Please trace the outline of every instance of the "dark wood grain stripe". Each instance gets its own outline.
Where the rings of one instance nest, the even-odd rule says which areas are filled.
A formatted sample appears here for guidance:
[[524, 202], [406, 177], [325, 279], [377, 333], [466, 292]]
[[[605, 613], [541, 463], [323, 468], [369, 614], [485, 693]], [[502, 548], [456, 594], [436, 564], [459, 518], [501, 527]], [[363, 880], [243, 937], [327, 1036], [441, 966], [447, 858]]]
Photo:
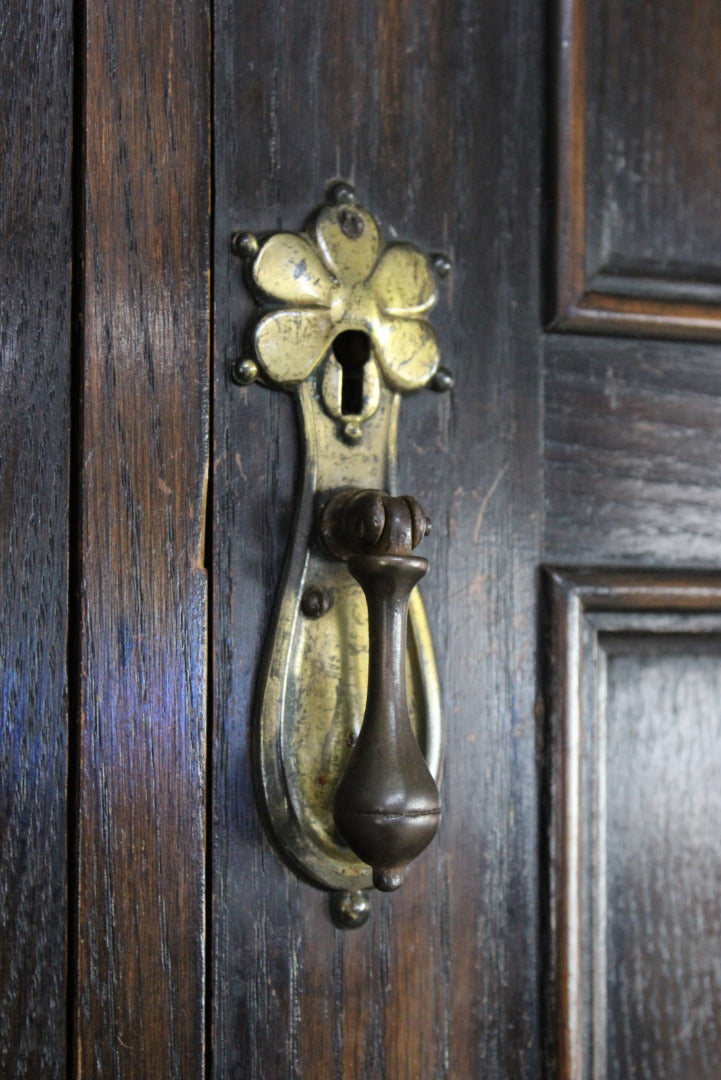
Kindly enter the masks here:
[[68, 426], [70, 395], [70, 309], [72, 233], [71, 155], [72, 151], [72, 4], [60, 0], [11, 1], [3, 6], [0, 34], [0, 64], [4, 86], [0, 102], [0, 171], [4, 187], [0, 207], [0, 537], [0, 1075], [11, 1080], [63, 1077], [65, 1066], [66, 860], [67, 709], [66, 666], [68, 567]]
[[86, 30], [87, 110], [86, 146], [81, 596], [81, 712], [80, 716], [77, 1049], [79, 1074], [129, 1080], [148, 1077], [197, 1080], [204, 1074], [204, 867], [206, 596], [203, 545], [207, 454], [209, 94], [209, 23], [204, 4], [108, 0], [88, 5]]

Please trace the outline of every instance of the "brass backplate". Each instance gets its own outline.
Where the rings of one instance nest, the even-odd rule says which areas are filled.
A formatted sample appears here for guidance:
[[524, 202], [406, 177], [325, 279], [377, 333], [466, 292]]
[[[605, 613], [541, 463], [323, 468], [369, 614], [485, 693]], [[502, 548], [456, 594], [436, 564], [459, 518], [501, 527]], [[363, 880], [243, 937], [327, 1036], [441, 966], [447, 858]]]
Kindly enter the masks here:
[[[330, 494], [342, 487], [374, 488], [396, 494], [396, 437], [401, 393], [426, 387], [439, 366], [435, 334], [424, 315], [436, 300], [435, 277], [430, 259], [410, 244], [384, 244], [374, 217], [351, 201], [324, 204], [302, 234], [276, 233], [262, 240], [245, 233], [234, 248], [247, 257], [249, 283], [263, 305], [252, 331], [254, 357], [243, 360], [243, 381], [259, 380], [296, 393], [305, 452], [303, 479], [289, 552], [267, 649], [254, 737], [256, 781], [264, 813], [278, 852], [312, 882], [334, 890], [358, 890], [371, 886], [371, 870], [355, 856], [339, 836], [333, 822], [333, 794], [363, 720], [368, 674], [368, 621], [365, 597], [344, 563], [328, 555], [317, 535], [318, 512]], [[409, 707], [417, 741], [436, 780], [441, 768], [440, 694], [431, 637], [422, 598], [416, 588], [409, 607], [407, 670]], [[365, 340], [367, 354], [355, 371], [346, 367], [338, 339], [348, 330]], [[353, 379], [353, 395], [346, 393], [344, 379]]]

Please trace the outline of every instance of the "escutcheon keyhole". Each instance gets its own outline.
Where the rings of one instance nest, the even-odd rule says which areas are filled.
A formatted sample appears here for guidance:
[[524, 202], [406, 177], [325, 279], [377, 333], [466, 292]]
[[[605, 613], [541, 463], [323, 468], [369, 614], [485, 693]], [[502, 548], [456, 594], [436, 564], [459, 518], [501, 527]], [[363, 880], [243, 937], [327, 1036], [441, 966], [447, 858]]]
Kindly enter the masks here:
[[363, 397], [364, 367], [370, 356], [370, 338], [365, 332], [357, 330], [347, 330], [342, 332], [334, 339], [332, 347], [334, 356], [342, 369], [341, 406], [341, 416], [345, 418], [351, 416], [360, 416], [363, 412]]

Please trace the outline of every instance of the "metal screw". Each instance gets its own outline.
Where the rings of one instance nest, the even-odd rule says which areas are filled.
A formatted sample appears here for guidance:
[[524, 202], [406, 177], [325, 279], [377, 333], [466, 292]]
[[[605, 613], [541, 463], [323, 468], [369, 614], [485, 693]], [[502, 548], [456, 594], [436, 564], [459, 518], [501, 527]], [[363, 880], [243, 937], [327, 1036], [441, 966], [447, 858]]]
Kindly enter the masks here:
[[301, 610], [306, 617], [315, 619], [319, 618], [327, 612], [332, 604], [327, 592], [318, 586], [313, 585], [305, 589], [301, 599]]
[[452, 269], [452, 263], [449, 257], [443, 253], [432, 253], [428, 256], [439, 278], [446, 278]]
[[232, 363], [230, 372], [232, 381], [240, 386], [246, 386], [251, 384], [258, 378], [259, 372], [257, 364], [252, 358], [236, 358]]
[[430, 389], [438, 393], [448, 392], [454, 387], [455, 379], [451, 371], [446, 367], [440, 366], [428, 384]]
[[326, 191], [326, 198], [329, 203], [336, 205], [349, 205], [355, 203], [356, 199], [353, 186], [348, 180], [340, 180], [334, 182], [329, 185]]
[[256, 236], [250, 232], [240, 231], [236, 231], [232, 233], [230, 242], [231, 250], [235, 255], [244, 258], [253, 258], [258, 253], [259, 247], [259, 242]]
[[357, 929], [365, 924], [370, 913], [370, 900], [366, 892], [360, 891], [335, 891], [330, 894], [329, 901], [332, 920], [339, 929]]
[[344, 209], [340, 211], [338, 218], [341, 229], [345, 236], [352, 240], [358, 239], [362, 234], [364, 230], [364, 222], [361, 216], [354, 210], [348, 209]]
[[351, 445], [357, 444], [362, 440], [363, 434], [362, 425], [355, 421], [346, 421], [342, 430], [342, 434], [345, 441]]

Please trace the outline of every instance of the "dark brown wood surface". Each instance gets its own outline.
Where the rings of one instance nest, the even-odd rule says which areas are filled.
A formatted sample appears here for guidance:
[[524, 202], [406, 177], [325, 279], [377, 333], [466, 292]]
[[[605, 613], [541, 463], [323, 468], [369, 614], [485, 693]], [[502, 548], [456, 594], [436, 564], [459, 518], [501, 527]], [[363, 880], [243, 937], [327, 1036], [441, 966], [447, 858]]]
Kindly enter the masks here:
[[78, 785], [78, 925], [75, 1027], [77, 1076], [200, 1080], [204, 1055], [204, 907], [206, 724], [206, 584], [204, 553], [207, 423], [209, 192], [209, 24], [202, 3], [107, 2], [88, 5], [85, 31], [86, 90], [83, 405], [81, 489], [81, 683]]
[[670, 3], [640, 4], [630, 0], [558, 0], [554, 6], [551, 59], [554, 108], [549, 127], [553, 149], [550, 171], [555, 189], [554, 268], [549, 280], [556, 279], [549, 320], [555, 328], [718, 341], [721, 336], [721, 263], [715, 238], [721, 203], [714, 177], [718, 174], [721, 91], [715, 59], [721, 37], [721, 20], [715, 0], [692, 0], [679, 6]]
[[670, 297], [705, 300], [718, 308], [721, 303], [721, 255], [717, 239], [721, 193], [712, 178], [721, 172], [721, 86], [717, 60], [721, 46], [721, 9], [715, 0], [688, 0], [683, 4], [639, 4], [631, 0], [588, 0], [588, 97], [595, 107], [589, 111], [587, 131], [589, 208], [587, 257], [589, 273], [631, 279], [623, 287], [658, 295], [664, 289]]
[[547, 338], [545, 374], [545, 560], [554, 563], [595, 566], [618, 563], [665, 566], [716, 565], [721, 554], [721, 385], [718, 347], [696, 345], [672, 346], [663, 343], [553, 336]]
[[607, 966], [607, 1077], [612, 1080], [634, 1076], [647, 1080], [692, 1076], [697, 1080], [714, 1080], [721, 1072], [721, 918], [719, 911], [721, 868], [717, 842], [721, 824], [721, 641], [717, 633], [695, 639], [680, 634], [659, 642], [656, 635], [618, 644], [608, 660], [606, 723], [608, 728], [606, 846]]
[[0, 170], [4, 189], [0, 206], [0, 629], [0, 1075], [11, 1080], [58, 1079], [64, 1075], [65, 1040], [67, 747], [66, 658], [68, 571], [68, 481], [70, 389], [72, 69], [71, 4], [41, 1], [30, 5], [18, 1], [4, 5], [0, 35], [0, 64], [4, 86], [0, 108]]
[[[315, 1080], [539, 1079], [546, 1036], [560, 1013], [543, 1013], [553, 909], [547, 876], [554, 791], [535, 763], [548, 731], [537, 692], [571, 677], [568, 655], [537, 677], [539, 564], [574, 564], [580, 598], [600, 564], [625, 568], [602, 612], [619, 647], [607, 653], [608, 779], [605, 1020], [595, 1037], [606, 1055], [594, 1078], [712, 1076], [718, 1072], [717, 636], [703, 623], [706, 597], [683, 572], [662, 600], [684, 623], [672, 650], [638, 637], [657, 569], [721, 566], [721, 352], [711, 345], [609, 339], [599, 333], [718, 337], [718, 80], [712, 63], [719, 16], [713, 0], [638, 5], [626, 0], [559, 0], [552, 28], [538, 3], [396, 0], [350, 5], [217, 0], [211, 79], [209, 10], [205, 0], [110, 0], [69, 6], [10, 2], [0, 36], [6, 87], [0, 129], [3, 169], [0, 404], [0, 553], [0, 1073], [10, 1079], [71, 1076], [120, 1080]], [[281, 866], [260, 828], [250, 776], [250, 727], [259, 664], [290, 531], [298, 460], [297, 429], [289, 396], [228, 381], [252, 306], [228, 242], [232, 229], [300, 228], [330, 179], [346, 175], [387, 230], [454, 259], [434, 321], [457, 388], [449, 396], [417, 395], [401, 407], [400, 482], [435, 519], [424, 591], [438, 656], [447, 729], [441, 833], [396, 896], [375, 896], [370, 923], [353, 934], [332, 928], [325, 896]], [[214, 405], [209, 409], [210, 136], [214, 136]], [[600, 331], [595, 337], [543, 335], [545, 282], [560, 268], [556, 326]], [[540, 199], [544, 172], [559, 181], [555, 263], [541, 241], [553, 218]], [[589, 1057], [559, 1073], [551, 1046], [546, 1076], [585, 1080]], [[212, 626], [213, 704], [206, 700], [206, 634]], [[206, 529], [205, 488], [211, 420], [209, 524]], [[75, 219], [70, 163], [75, 99]], [[71, 373], [72, 286], [78, 350]], [[214, 592], [207, 608], [205, 533]], [[593, 835], [580, 857], [594, 863]]]
[[[533, 715], [535, 570], [539, 537], [539, 222], [541, 14], [537, 4], [411, 3], [337, 7], [296, 2], [283, 5], [219, 3], [215, 11], [216, 379], [214, 470], [214, 603], [215, 727], [213, 757], [213, 1067], [214, 1080], [287, 1077], [403, 1078], [536, 1076], [538, 1072], [536, 810]], [[438, 525], [424, 551], [432, 564], [424, 587], [439, 658], [447, 732], [442, 831], [396, 896], [375, 896], [370, 922], [353, 934], [332, 928], [325, 895], [302, 883], [279, 863], [264, 837], [254, 804], [249, 757], [251, 716], [258, 666], [289, 529], [297, 455], [292, 403], [281, 393], [230, 385], [227, 365], [237, 355], [251, 306], [228, 241], [232, 229], [300, 228], [330, 179], [341, 174], [355, 181], [359, 198], [402, 238], [451, 253], [456, 267], [435, 317], [445, 358], [458, 377], [452, 396], [423, 395], [402, 403], [399, 454], [402, 489], [416, 495]]]
[[550, 829], [550, 882], [547, 924], [552, 930], [544, 990], [551, 1076], [564, 1080], [640, 1078], [666, 1080], [682, 1076], [710, 1078], [718, 1074], [721, 1046], [718, 1006], [721, 995], [719, 896], [721, 869], [715, 838], [719, 829], [721, 633], [721, 577], [712, 573], [554, 571], [549, 577], [549, 652], [544, 691], [547, 707], [547, 812]]

